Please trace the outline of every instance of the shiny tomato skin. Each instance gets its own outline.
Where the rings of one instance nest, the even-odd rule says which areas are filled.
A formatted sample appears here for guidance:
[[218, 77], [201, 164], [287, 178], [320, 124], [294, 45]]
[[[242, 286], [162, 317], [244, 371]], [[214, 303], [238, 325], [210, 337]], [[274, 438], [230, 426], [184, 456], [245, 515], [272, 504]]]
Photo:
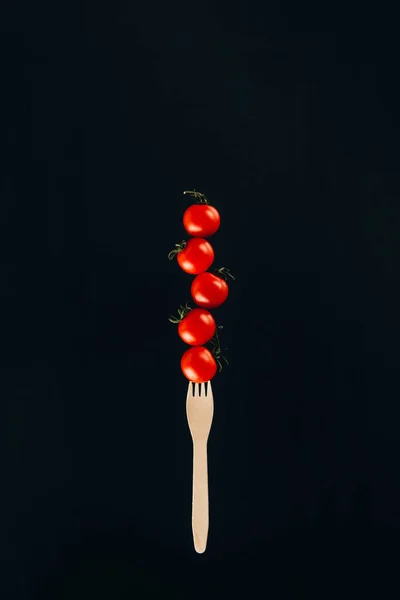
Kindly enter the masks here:
[[209, 237], [215, 234], [220, 226], [220, 215], [216, 208], [207, 204], [193, 204], [187, 208], [183, 216], [183, 223], [186, 230], [191, 236], [198, 237]]
[[182, 270], [190, 274], [195, 275], [202, 273], [208, 269], [212, 264], [214, 260], [214, 252], [213, 248], [209, 242], [203, 238], [197, 237], [189, 239], [184, 249], [178, 252], [177, 256], [177, 260]]
[[188, 380], [197, 383], [203, 383], [211, 380], [215, 375], [217, 371], [217, 364], [211, 352], [203, 346], [197, 346], [188, 349], [183, 355], [181, 359], [181, 368], [184, 375]]
[[228, 296], [229, 291], [227, 282], [220, 277], [208, 272], [205, 272], [198, 275], [193, 281], [191, 287], [191, 294], [193, 299], [197, 305], [207, 309], [217, 308], [225, 302]]
[[186, 317], [178, 324], [178, 334], [183, 341], [189, 345], [194, 346], [201, 346], [205, 344], [214, 336], [216, 329], [216, 323], [211, 313], [205, 309], [199, 308], [191, 309]]

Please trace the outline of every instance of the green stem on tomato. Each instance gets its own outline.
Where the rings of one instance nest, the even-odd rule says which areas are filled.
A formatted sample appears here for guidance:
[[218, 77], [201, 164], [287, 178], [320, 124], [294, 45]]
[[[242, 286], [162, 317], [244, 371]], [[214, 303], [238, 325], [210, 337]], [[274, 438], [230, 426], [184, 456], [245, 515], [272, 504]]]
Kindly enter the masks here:
[[184, 240], [179, 244], [175, 244], [175, 246], [176, 248], [170, 251], [168, 255], [168, 259], [171, 260], [181, 251], [186, 247], [186, 241]]
[[190, 195], [194, 197], [198, 202], [200, 204], [209, 204], [208, 200], [205, 195], [199, 192], [197, 192], [194, 190], [188, 190], [183, 192], [184, 195]]
[[169, 319], [170, 322], [175, 324], [179, 324], [187, 315], [192, 309], [188, 304], [187, 302], [185, 306], [181, 305], [178, 309], [178, 317], [170, 316]]
[[210, 344], [212, 345], [211, 352], [217, 363], [219, 367], [219, 372], [221, 372], [223, 367], [222, 364], [221, 359], [225, 361], [228, 366], [230, 364], [229, 363], [225, 356], [222, 353], [220, 342], [218, 334], [217, 329], [221, 329], [224, 327], [221, 325], [216, 328], [214, 337], [210, 340]]
[[225, 267], [222, 267], [218, 269], [214, 269], [213, 272], [215, 274], [222, 277], [225, 281], [227, 281], [227, 277], [229, 277], [235, 280], [235, 278], [231, 273], [229, 269]]

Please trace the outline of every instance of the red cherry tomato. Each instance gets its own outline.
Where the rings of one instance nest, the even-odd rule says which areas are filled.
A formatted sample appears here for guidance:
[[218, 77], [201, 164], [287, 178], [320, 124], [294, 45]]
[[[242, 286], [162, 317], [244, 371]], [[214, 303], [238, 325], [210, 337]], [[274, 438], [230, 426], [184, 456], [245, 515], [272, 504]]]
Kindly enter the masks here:
[[177, 255], [178, 265], [186, 272], [194, 275], [202, 273], [210, 267], [214, 260], [214, 251], [210, 243], [202, 238], [196, 237], [190, 239], [186, 244], [185, 248], [179, 251]]
[[189, 349], [184, 353], [181, 359], [181, 368], [183, 373], [188, 380], [197, 383], [203, 383], [211, 380], [215, 375], [217, 371], [217, 364], [211, 352], [203, 346], [197, 346]]
[[208, 311], [201, 308], [196, 308], [191, 310], [183, 320], [178, 324], [178, 332], [181, 339], [186, 343], [192, 346], [201, 346], [209, 341], [214, 336], [216, 329], [216, 324], [212, 314]]
[[209, 237], [216, 233], [220, 226], [220, 215], [216, 208], [207, 204], [194, 204], [187, 208], [183, 216], [183, 223], [186, 230], [190, 235], [198, 237]]
[[229, 291], [227, 282], [223, 279], [209, 272], [205, 272], [198, 275], [193, 281], [191, 287], [191, 294], [193, 299], [197, 305], [209, 309], [216, 308], [225, 302], [228, 296]]

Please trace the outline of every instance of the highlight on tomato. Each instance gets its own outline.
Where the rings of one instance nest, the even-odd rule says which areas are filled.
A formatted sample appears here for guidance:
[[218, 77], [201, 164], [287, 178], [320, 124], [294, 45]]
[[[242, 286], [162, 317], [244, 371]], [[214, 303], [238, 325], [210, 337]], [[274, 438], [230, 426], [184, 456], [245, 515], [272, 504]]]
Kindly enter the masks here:
[[184, 213], [183, 218], [183, 224], [186, 231], [192, 236], [205, 238], [214, 235], [220, 227], [220, 215], [217, 209], [209, 204], [209, 202], [205, 195], [194, 190], [192, 191], [185, 191], [184, 194], [189, 194], [198, 200], [198, 204], [194, 204], [188, 207]]
[[168, 254], [168, 257], [171, 261], [176, 255], [178, 263], [182, 270], [190, 274], [195, 275], [205, 272], [212, 264], [214, 260], [214, 251], [212, 246], [205, 238], [195, 237], [186, 242], [184, 239], [180, 244], [176, 244], [174, 249]]
[[[189, 348], [183, 355], [181, 359], [181, 369], [185, 377], [190, 381], [197, 383], [202, 383], [212, 380], [216, 373], [218, 364], [220, 372], [222, 368], [221, 358], [228, 364], [227, 359], [223, 356], [220, 345], [218, 334], [216, 329], [214, 337], [210, 340], [211, 350], [204, 346], [197, 346]], [[222, 329], [222, 326], [218, 326], [217, 329]]]
[[193, 299], [198, 306], [208, 309], [216, 308], [222, 305], [227, 299], [229, 292], [227, 281], [227, 277], [235, 279], [228, 269], [224, 267], [222, 267], [214, 272], [216, 273], [204, 272], [198, 275], [193, 281], [191, 287], [191, 294]]
[[210, 312], [201, 308], [192, 308], [187, 304], [178, 308], [178, 317], [170, 317], [168, 321], [178, 324], [178, 334], [183, 341], [189, 345], [194, 346], [202, 346], [211, 340], [215, 334], [216, 330], [216, 324], [214, 318]]

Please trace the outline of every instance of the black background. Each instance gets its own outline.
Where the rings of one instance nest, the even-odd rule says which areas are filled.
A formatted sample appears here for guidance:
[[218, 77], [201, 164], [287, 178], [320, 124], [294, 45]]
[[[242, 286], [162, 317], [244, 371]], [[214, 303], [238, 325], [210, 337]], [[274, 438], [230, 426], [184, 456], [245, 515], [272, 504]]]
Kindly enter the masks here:
[[[93, 599], [230, 597], [235, 591], [245, 598], [361, 598], [367, 591], [382, 598], [396, 597], [400, 517], [398, 460], [399, 270], [400, 259], [398, 38], [395, 14], [382, 2], [371, 6], [346, 3], [143, 3], [125, 2], [1, 3], [3, 154], [1, 167], [2, 319], [1, 393], [5, 444], [2, 490], [2, 599]], [[178, 364], [184, 346], [166, 317], [188, 298], [190, 278], [166, 258], [169, 250], [185, 236], [180, 217], [188, 204], [183, 189], [204, 191], [221, 212], [222, 225], [213, 241], [217, 266], [228, 265], [236, 276], [228, 302], [214, 313], [223, 327], [230, 366], [214, 380], [215, 415], [209, 441], [210, 529], [207, 552], [201, 556], [194, 552], [190, 527], [192, 447], [185, 414], [186, 384]]]

